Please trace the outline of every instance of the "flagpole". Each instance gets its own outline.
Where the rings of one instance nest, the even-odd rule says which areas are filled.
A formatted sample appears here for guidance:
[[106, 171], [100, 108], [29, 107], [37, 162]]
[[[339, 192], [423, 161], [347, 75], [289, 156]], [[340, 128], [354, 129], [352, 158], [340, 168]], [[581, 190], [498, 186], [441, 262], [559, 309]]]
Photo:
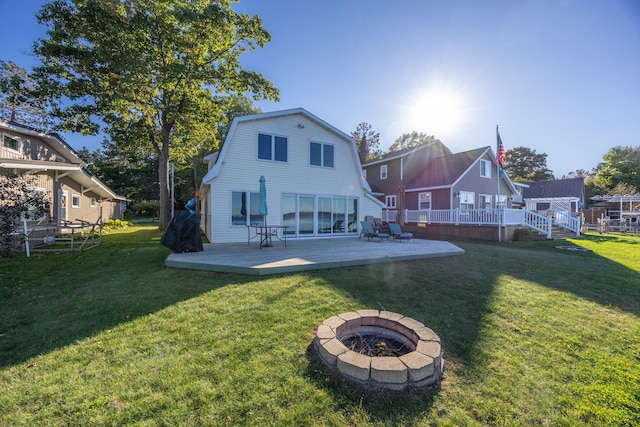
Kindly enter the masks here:
[[500, 179], [501, 181], [500, 172], [500, 144], [499, 128], [496, 124], [496, 141], [497, 145], [496, 154], [496, 164], [497, 186], [497, 196], [496, 205], [498, 217], [498, 242], [501, 242], [501, 222], [500, 201], [499, 203], [500, 197]]

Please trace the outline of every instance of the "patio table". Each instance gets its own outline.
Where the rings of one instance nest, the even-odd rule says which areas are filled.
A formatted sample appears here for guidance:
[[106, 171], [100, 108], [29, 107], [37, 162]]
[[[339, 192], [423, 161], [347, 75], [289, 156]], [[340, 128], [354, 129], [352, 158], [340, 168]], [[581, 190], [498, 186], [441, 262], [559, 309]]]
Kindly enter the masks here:
[[[286, 235], [286, 229], [290, 226], [270, 225], [263, 225], [254, 224], [246, 226], [248, 230], [248, 239], [247, 244], [249, 245], [251, 240], [259, 236], [260, 243], [259, 247], [273, 247], [272, 238], [274, 237], [284, 243], [286, 249], [287, 246]], [[255, 232], [252, 237], [251, 230], [254, 228]]]

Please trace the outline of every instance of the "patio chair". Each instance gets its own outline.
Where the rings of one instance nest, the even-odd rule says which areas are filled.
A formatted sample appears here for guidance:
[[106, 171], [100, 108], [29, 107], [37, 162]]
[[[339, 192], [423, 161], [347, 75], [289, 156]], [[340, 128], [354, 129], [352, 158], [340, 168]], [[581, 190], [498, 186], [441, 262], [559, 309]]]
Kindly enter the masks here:
[[391, 236], [396, 240], [414, 240], [413, 234], [409, 232], [404, 232], [399, 224], [395, 223], [388, 223], [389, 227]]
[[362, 230], [365, 237], [369, 240], [372, 238], [378, 238], [381, 242], [383, 238], [389, 240], [390, 236], [388, 233], [375, 232], [374, 228], [372, 223], [367, 221], [361, 221]]

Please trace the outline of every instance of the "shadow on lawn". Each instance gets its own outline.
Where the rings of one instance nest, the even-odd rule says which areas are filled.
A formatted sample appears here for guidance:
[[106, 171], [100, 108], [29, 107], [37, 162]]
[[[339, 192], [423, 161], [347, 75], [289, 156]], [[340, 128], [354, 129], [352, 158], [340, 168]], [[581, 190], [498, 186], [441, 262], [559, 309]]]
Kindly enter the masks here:
[[[0, 339], [0, 368], [21, 363], [36, 355], [46, 353], [214, 289], [257, 281], [255, 277], [164, 268], [164, 262], [169, 250], [158, 250], [160, 236], [156, 230], [143, 230], [132, 233], [111, 235], [102, 246], [83, 253], [40, 254], [29, 259], [21, 257], [4, 261], [0, 265]], [[446, 382], [447, 366], [473, 365], [484, 317], [491, 311], [490, 303], [500, 276], [505, 275], [574, 294], [605, 306], [613, 306], [640, 316], [640, 274], [596, 254], [559, 251], [548, 243], [532, 245], [474, 243], [456, 243], [466, 251], [460, 256], [308, 272], [303, 274], [319, 279], [345, 296], [344, 310], [374, 308], [392, 311], [414, 318], [434, 330], [443, 342]], [[337, 407], [362, 407], [372, 417], [384, 424], [392, 419], [408, 426], [432, 407], [438, 388], [419, 390], [408, 393], [368, 393], [325, 371], [310, 348], [307, 352], [308, 364], [305, 375], [335, 398]]]
[[0, 368], [23, 362], [34, 356], [52, 351], [118, 325], [155, 312], [178, 302], [186, 300], [220, 287], [245, 283], [255, 279], [231, 274], [210, 274], [202, 272], [166, 269], [163, 264], [169, 250], [159, 250], [159, 232], [155, 229], [113, 235], [102, 245], [89, 251], [70, 253], [43, 253], [27, 258], [22, 255], [13, 259], [3, 260], [0, 266], [0, 308]]
[[[485, 316], [490, 313], [490, 301], [501, 275], [509, 276], [565, 292], [571, 293], [604, 306], [612, 306], [640, 316], [640, 273], [591, 252], [568, 252], [555, 249], [552, 242], [532, 247], [513, 244], [455, 243], [466, 251], [459, 257], [434, 258], [426, 260], [372, 265], [365, 267], [320, 271], [312, 273], [351, 298], [358, 309], [382, 309], [400, 313], [418, 320], [434, 330], [442, 340], [445, 360], [445, 382], [447, 374], [446, 367], [453, 364], [473, 367], [477, 362], [476, 350]], [[344, 384], [344, 380], [328, 372], [316, 358], [314, 350], [310, 346], [309, 353], [310, 365], [308, 375], [320, 386], [328, 390], [343, 404], [360, 405], [379, 421], [397, 419], [411, 425], [411, 420], [429, 410], [439, 389], [418, 391], [408, 396], [398, 393], [367, 393], [360, 387]], [[404, 401], [417, 394], [416, 405], [396, 404]]]

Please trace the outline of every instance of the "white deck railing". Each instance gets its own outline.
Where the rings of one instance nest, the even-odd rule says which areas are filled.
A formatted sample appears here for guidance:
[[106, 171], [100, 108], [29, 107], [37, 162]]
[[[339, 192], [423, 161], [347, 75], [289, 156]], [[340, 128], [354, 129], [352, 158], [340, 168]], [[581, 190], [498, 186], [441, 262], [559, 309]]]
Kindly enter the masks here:
[[[520, 225], [529, 227], [542, 233], [551, 239], [551, 231], [554, 224], [568, 229], [580, 236], [580, 218], [572, 216], [569, 212], [558, 212], [554, 218], [533, 211], [524, 209], [513, 209], [501, 208], [499, 209], [475, 209], [463, 210], [459, 209], [441, 210], [404, 210], [404, 223], [424, 223], [464, 225], [492, 225], [515, 226]], [[382, 210], [382, 221], [396, 222], [398, 210]]]

